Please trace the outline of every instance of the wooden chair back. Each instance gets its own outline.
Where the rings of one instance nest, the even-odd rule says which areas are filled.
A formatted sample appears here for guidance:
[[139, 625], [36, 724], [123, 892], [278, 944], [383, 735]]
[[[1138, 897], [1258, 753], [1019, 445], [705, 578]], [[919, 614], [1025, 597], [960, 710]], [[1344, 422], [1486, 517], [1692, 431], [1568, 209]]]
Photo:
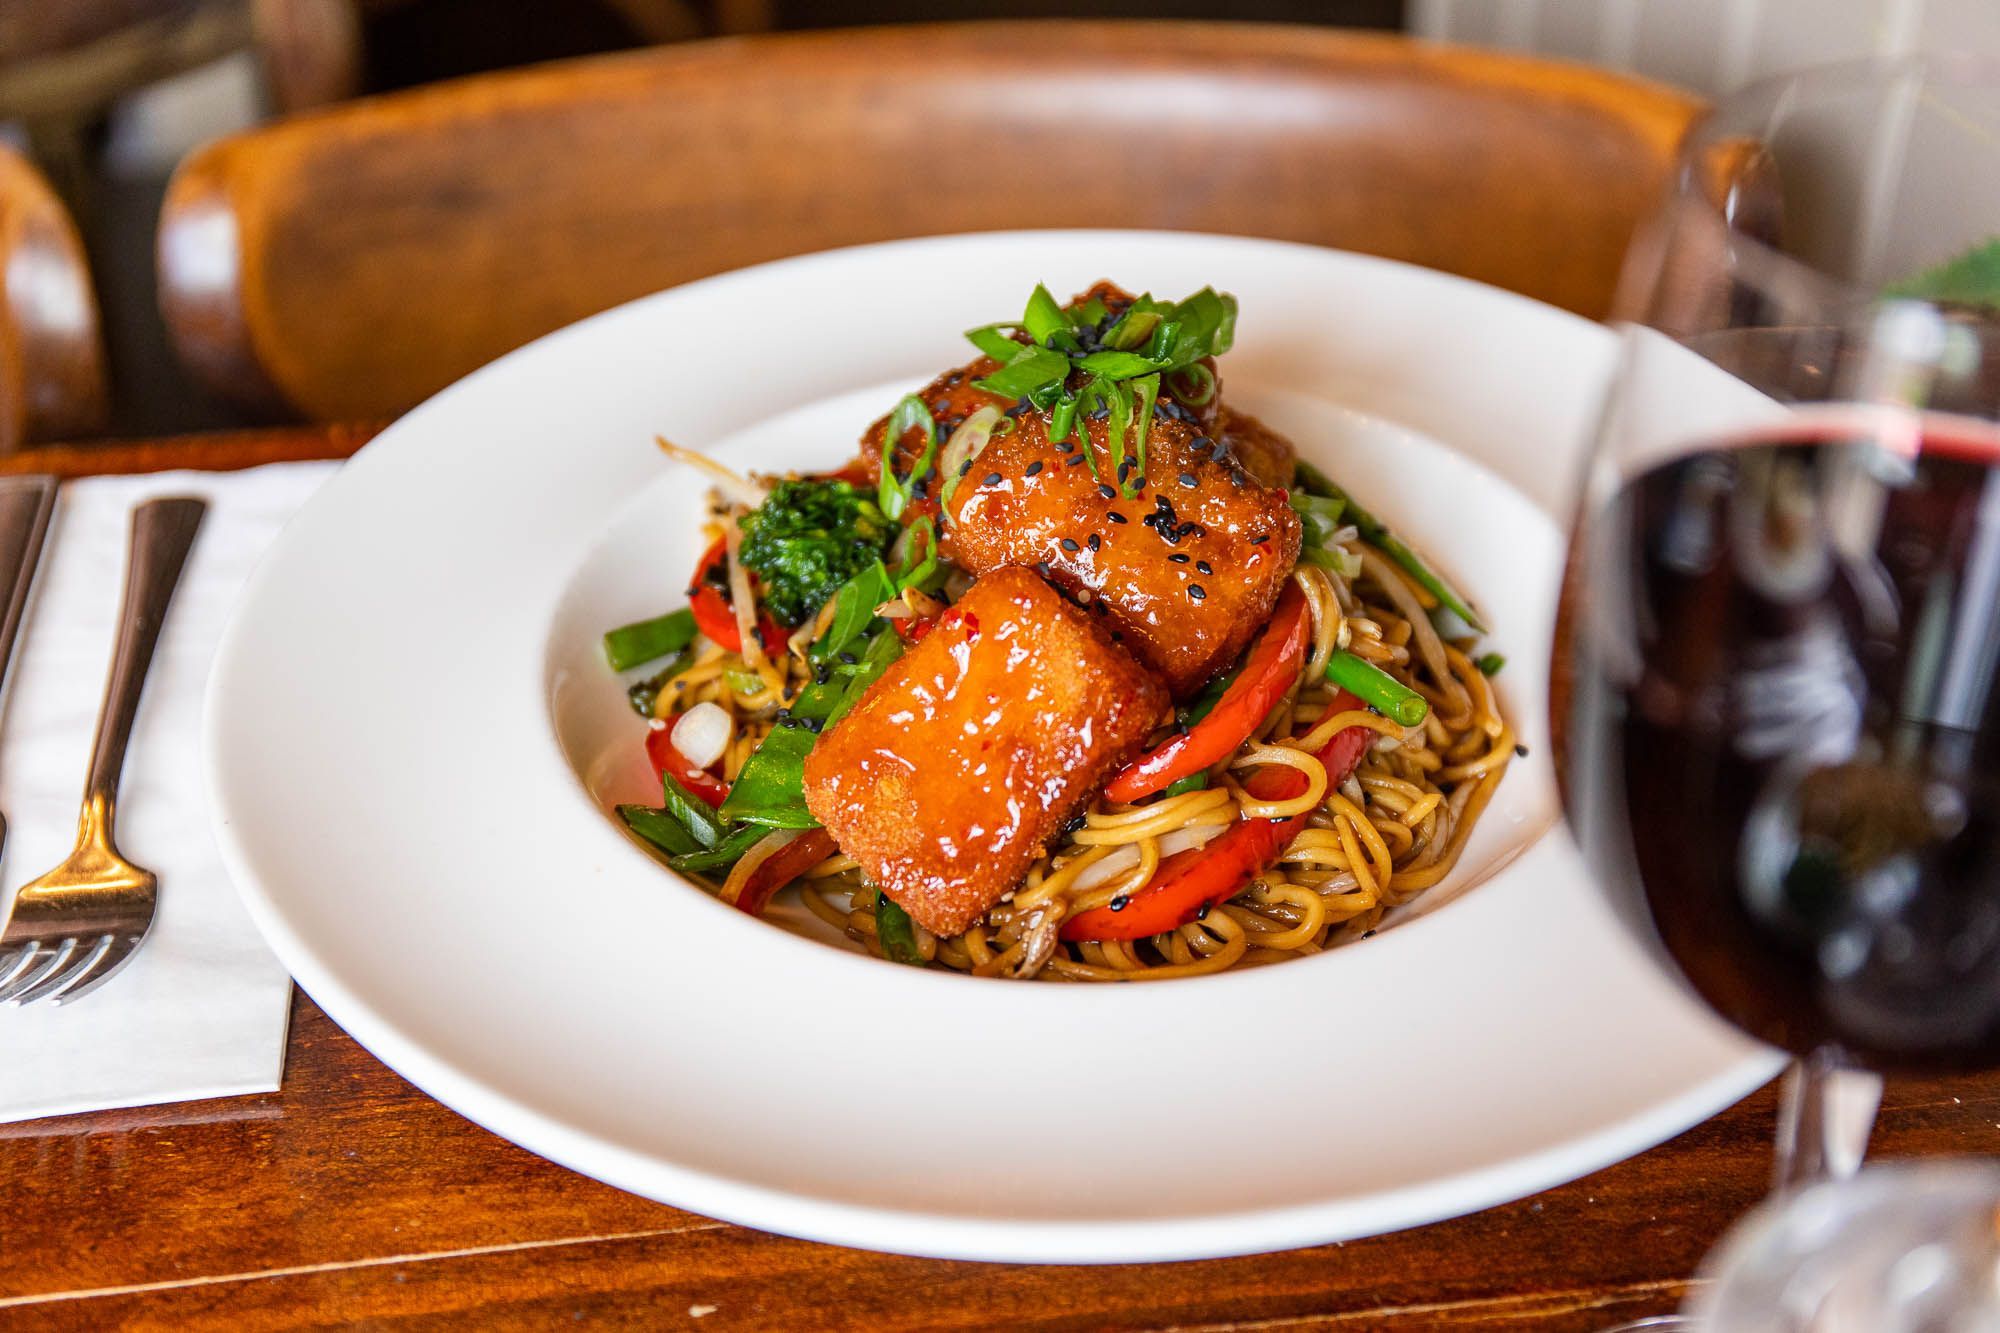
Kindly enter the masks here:
[[1140, 227], [1241, 233], [1344, 247], [1447, 269], [1597, 316], [1606, 308], [1625, 242], [1665, 181], [1673, 148], [1698, 105], [1686, 94], [1583, 67], [1333, 30], [1250, 24], [1057, 21], [978, 23], [801, 33], [707, 42], [484, 76], [334, 108], [215, 143], [187, 162], [171, 186], [161, 226], [161, 302], [178, 347], [203, 379], [242, 402], [329, 420], [396, 413], [488, 359], [566, 322], [652, 290], [754, 262], [844, 244], [958, 231], [1039, 227]]
[[31, 162], [0, 144], [0, 455], [13, 453], [29, 442], [82, 437], [103, 428], [108, 408], [106, 371], [97, 305], [83, 245], [66, 208]]

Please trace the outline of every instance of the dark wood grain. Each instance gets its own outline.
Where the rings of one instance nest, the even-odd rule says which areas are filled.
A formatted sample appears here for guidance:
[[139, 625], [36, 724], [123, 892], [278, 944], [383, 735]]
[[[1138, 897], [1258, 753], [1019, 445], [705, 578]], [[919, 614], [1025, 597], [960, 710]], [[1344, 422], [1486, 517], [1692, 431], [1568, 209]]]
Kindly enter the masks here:
[[496, 355], [576, 318], [646, 292], [761, 260], [844, 244], [956, 231], [1043, 226], [1147, 227], [1243, 233], [1352, 248], [1448, 269], [1597, 316], [1605, 310], [1626, 239], [1661, 189], [1673, 145], [1697, 107], [1679, 92], [1582, 67], [1370, 35], [1277, 25], [1027, 22], [800, 33], [706, 42], [466, 79], [302, 116], [215, 144], [182, 166], [165, 205], [159, 238], [162, 307], [178, 348], [206, 383], [259, 408], [333, 421], [394, 414]]
[[[1674, 1306], [1705, 1250], [1764, 1190], [1774, 1099], [1767, 1088], [1659, 1148], [1565, 1186], [1463, 1218], [1373, 1239], [1238, 1259], [1083, 1269], [932, 1261], [825, 1246], [756, 1232], [636, 1198], [534, 1157], [445, 1110], [376, 1061], [303, 996], [296, 998], [284, 1090], [273, 1094], [0, 1125], [0, 1329], [249, 1329], [347, 1326], [770, 1329], [1175, 1329], [1241, 1332], [1309, 1327], [1390, 1333], [1466, 1329], [1583, 1333]], [[2000, 1075], [1891, 1082], [1873, 1141], [1877, 1157], [2000, 1152]], [[352, 453], [368, 432], [355, 428], [261, 433], [127, 445], [114, 452], [54, 449], [0, 463], [0, 472], [45, 466], [73, 476], [86, 458], [136, 468], [228, 466]]]
[[85, 433], [102, 425], [108, 405], [103, 351], [96, 300], [82, 243], [67, 210], [32, 164], [0, 142], [0, 456], [20, 449], [25, 442]]

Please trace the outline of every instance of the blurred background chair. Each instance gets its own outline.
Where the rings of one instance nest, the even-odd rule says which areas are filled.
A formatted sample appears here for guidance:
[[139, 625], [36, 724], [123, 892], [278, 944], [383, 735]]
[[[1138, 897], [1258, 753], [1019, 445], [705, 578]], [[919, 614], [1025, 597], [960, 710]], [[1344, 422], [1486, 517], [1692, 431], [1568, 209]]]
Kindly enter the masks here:
[[20, 154], [0, 144], [0, 456], [15, 451], [25, 443], [86, 436], [103, 428], [108, 401], [97, 308], [82, 243], [65, 207], [41, 174]]
[[262, 412], [344, 420], [394, 414], [490, 358], [556, 326], [651, 290], [760, 260], [831, 246], [950, 231], [1053, 226], [1146, 227], [1235, 232], [1339, 246], [1444, 268], [1595, 316], [1604, 311], [1626, 239], [1662, 184], [1672, 148], [1697, 105], [1690, 96], [1609, 72], [1381, 37], [1275, 25], [1021, 22], [843, 30], [695, 44], [461, 80], [333, 108], [220, 141], [187, 160], [172, 183], [159, 229], [160, 296], [173, 341], [204, 384]]

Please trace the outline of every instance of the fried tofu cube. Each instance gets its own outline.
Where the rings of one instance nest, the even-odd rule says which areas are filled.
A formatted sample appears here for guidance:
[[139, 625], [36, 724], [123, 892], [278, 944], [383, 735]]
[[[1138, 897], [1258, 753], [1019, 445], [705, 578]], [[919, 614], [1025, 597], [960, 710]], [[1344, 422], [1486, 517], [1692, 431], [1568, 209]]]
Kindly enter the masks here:
[[923, 639], [905, 653], [814, 747], [805, 764], [805, 800], [813, 814], [878, 887], [927, 929], [938, 935], [961, 934], [1018, 884], [1055, 836], [1166, 715], [1167, 691], [1097, 625], [1030, 570], [1003, 567], [978, 580]]
[[1219, 443], [1180, 418], [1155, 417], [1143, 473], [1131, 462], [1114, 472], [1105, 421], [1083, 422], [1093, 444], [1089, 452], [1050, 444], [1046, 419], [1026, 412], [1013, 432], [992, 440], [950, 498], [949, 555], [976, 575], [1009, 565], [1038, 567], [1057, 585], [1084, 603], [1144, 665], [1164, 678], [1176, 698], [1187, 698], [1233, 662], [1267, 618], [1298, 557], [1303, 529], [1283, 490], [1259, 482]]

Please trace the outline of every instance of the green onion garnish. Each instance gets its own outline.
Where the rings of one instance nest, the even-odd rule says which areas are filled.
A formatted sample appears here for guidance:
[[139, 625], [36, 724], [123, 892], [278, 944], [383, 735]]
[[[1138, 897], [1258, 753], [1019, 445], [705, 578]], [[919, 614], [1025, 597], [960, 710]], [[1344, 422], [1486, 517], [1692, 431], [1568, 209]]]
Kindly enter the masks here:
[[[881, 474], [878, 486], [878, 505], [883, 515], [891, 521], [899, 519], [909, 502], [916, 480], [925, 474], [935, 457], [940, 442], [937, 425], [928, 407], [918, 395], [910, 394], [901, 400], [891, 415], [885, 429], [881, 450]], [[921, 426], [925, 433], [925, 444], [918, 460], [907, 478], [899, 479], [894, 468], [894, 456], [897, 446], [908, 431]]]
[[1505, 666], [1506, 658], [1498, 652], [1488, 652], [1475, 659], [1474, 664], [1483, 676], [1491, 677], [1497, 674]]
[[1350, 652], [1341, 649], [1332, 655], [1325, 672], [1329, 681], [1359, 698], [1364, 703], [1404, 727], [1413, 727], [1422, 723], [1428, 714], [1428, 703], [1422, 696], [1372, 664]]

